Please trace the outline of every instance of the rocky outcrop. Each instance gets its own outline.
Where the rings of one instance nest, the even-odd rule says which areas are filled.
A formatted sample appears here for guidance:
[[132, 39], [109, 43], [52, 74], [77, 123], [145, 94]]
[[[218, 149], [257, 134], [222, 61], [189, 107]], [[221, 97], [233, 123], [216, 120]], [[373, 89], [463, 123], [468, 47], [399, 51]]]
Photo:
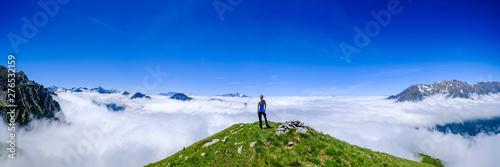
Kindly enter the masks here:
[[219, 139], [215, 139], [210, 142], [205, 143], [202, 147], [207, 147], [212, 145], [220, 141]]
[[[23, 71], [19, 71], [21, 72], [15, 73], [15, 87], [12, 89], [15, 93], [15, 105], [17, 105], [17, 114], [15, 120], [16, 123], [22, 126], [24, 125], [28, 125], [31, 120], [38, 119], [60, 120], [56, 117], [56, 113], [60, 111], [60, 107], [59, 103], [52, 98], [53, 93], [43, 86], [33, 81], [30, 81]], [[0, 97], [3, 97], [0, 100], [0, 115], [2, 115], [5, 122], [9, 122], [10, 118], [9, 114], [5, 114], [8, 108], [5, 105], [9, 104], [7, 97], [9, 87], [8, 86], [8, 75], [9, 73], [7, 68], [3, 66], [0, 66]], [[63, 116], [62, 114], [59, 116]]]
[[243, 146], [240, 146], [237, 151], [239, 154], [243, 151], [242, 150]]
[[286, 121], [286, 122], [281, 124], [277, 129], [276, 135], [280, 135], [286, 133], [291, 129], [296, 129], [296, 132], [301, 133], [305, 133], [307, 132], [307, 128], [304, 125], [304, 123], [302, 123], [298, 120], [294, 120], [292, 121]]

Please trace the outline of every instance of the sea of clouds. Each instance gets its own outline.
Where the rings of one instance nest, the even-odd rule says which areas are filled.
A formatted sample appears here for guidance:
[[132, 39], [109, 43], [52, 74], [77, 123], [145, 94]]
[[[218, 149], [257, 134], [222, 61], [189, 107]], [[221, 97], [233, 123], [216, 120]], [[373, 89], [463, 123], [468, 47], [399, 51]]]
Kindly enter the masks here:
[[[258, 98], [244, 98], [209, 96], [196, 96], [190, 101], [180, 101], [161, 96], [152, 95], [152, 99], [134, 99], [118, 94], [78, 93], [60, 93], [53, 97], [60, 103], [62, 111], [59, 115], [65, 120], [57, 122], [44, 120], [32, 122], [30, 129], [18, 129], [16, 138], [17, 150], [16, 160], [8, 159], [4, 153], [9, 134], [6, 123], [0, 123], [0, 147], [3, 151], [0, 155], [0, 165], [15, 166], [142, 166], [165, 158], [201, 139], [205, 138], [236, 123], [250, 123], [258, 121], [257, 112]], [[498, 156], [500, 152], [500, 134], [483, 134], [473, 137], [467, 137], [427, 130], [427, 128], [440, 124], [459, 122], [472, 119], [485, 119], [500, 116], [500, 95], [480, 96], [473, 99], [450, 99], [443, 96], [434, 96], [417, 103], [411, 102], [397, 103], [382, 96], [360, 97], [266, 97], [268, 121], [282, 122], [295, 119], [302, 121], [308, 126], [355, 145], [413, 160], [419, 160], [412, 152], [420, 152], [443, 160], [446, 166], [497, 166], [500, 162]], [[125, 110], [117, 112], [109, 111], [105, 105], [110, 103], [126, 106]]]

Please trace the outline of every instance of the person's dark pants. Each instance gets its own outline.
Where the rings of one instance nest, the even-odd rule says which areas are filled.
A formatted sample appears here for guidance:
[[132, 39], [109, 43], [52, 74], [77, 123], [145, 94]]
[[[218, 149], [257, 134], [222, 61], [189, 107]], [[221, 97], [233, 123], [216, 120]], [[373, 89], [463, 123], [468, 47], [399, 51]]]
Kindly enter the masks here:
[[266, 116], [266, 113], [264, 112], [258, 112], [259, 122], [260, 127], [262, 130], [262, 119], [261, 118], [263, 114], [265, 120], [266, 126], [267, 127], [269, 127]]

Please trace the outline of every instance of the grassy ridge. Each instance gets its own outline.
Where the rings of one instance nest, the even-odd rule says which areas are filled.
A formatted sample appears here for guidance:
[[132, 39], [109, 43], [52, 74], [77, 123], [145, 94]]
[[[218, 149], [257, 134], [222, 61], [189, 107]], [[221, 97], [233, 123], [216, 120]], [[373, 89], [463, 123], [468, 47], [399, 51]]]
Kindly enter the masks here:
[[[292, 130], [285, 134], [278, 136], [275, 135], [275, 129], [281, 124], [271, 122], [273, 129], [259, 129], [258, 122], [250, 124], [236, 124], [205, 139], [201, 140], [162, 160], [146, 165], [152, 167], [163, 166], [434, 166], [435, 160], [427, 156], [422, 159], [433, 163], [427, 164], [428, 163], [417, 162], [374, 151], [349, 144], [307, 127], [308, 132], [304, 134], [298, 133]], [[208, 147], [202, 147], [205, 143], [213, 141], [215, 139], [219, 139], [220, 141]], [[286, 145], [290, 141], [295, 143], [290, 148]], [[237, 152], [241, 146], [241, 153]], [[250, 146], [254, 143], [253, 147]]]
[[434, 165], [435, 166], [439, 167], [443, 167], [443, 166], [442, 162], [438, 159], [435, 159], [427, 155], [421, 153], [417, 154], [422, 157], [422, 158], [421, 162]]

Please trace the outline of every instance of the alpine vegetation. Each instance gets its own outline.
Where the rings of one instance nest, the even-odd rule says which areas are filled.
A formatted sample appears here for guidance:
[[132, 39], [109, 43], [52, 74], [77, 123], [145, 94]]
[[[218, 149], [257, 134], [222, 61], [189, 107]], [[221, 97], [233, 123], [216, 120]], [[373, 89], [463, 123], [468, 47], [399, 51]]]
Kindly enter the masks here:
[[[415, 153], [416, 156], [422, 157], [419, 162], [405, 159], [353, 145], [335, 138], [329, 135], [317, 131], [309, 127], [305, 127], [300, 121], [294, 120], [280, 125], [286, 126], [289, 125], [294, 126], [298, 124], [300, 128], [309, 129], [301, 132], [297, 132], [293, 129], [279, 135], [275, 134], [273, 129], [260, 129], [258, 122], [245, 124], [236, 124], [180, 150], [174, 154], [162, 160], [146, 165], [151, 167], [158, 166], [421, 166], [425, 167], [438, 166], [442, 166], [441, 161], [423, 154]], [[275, 126], [280, 123], [269, 122]], [[219, 142], [224, 137], [225, 141]]]

